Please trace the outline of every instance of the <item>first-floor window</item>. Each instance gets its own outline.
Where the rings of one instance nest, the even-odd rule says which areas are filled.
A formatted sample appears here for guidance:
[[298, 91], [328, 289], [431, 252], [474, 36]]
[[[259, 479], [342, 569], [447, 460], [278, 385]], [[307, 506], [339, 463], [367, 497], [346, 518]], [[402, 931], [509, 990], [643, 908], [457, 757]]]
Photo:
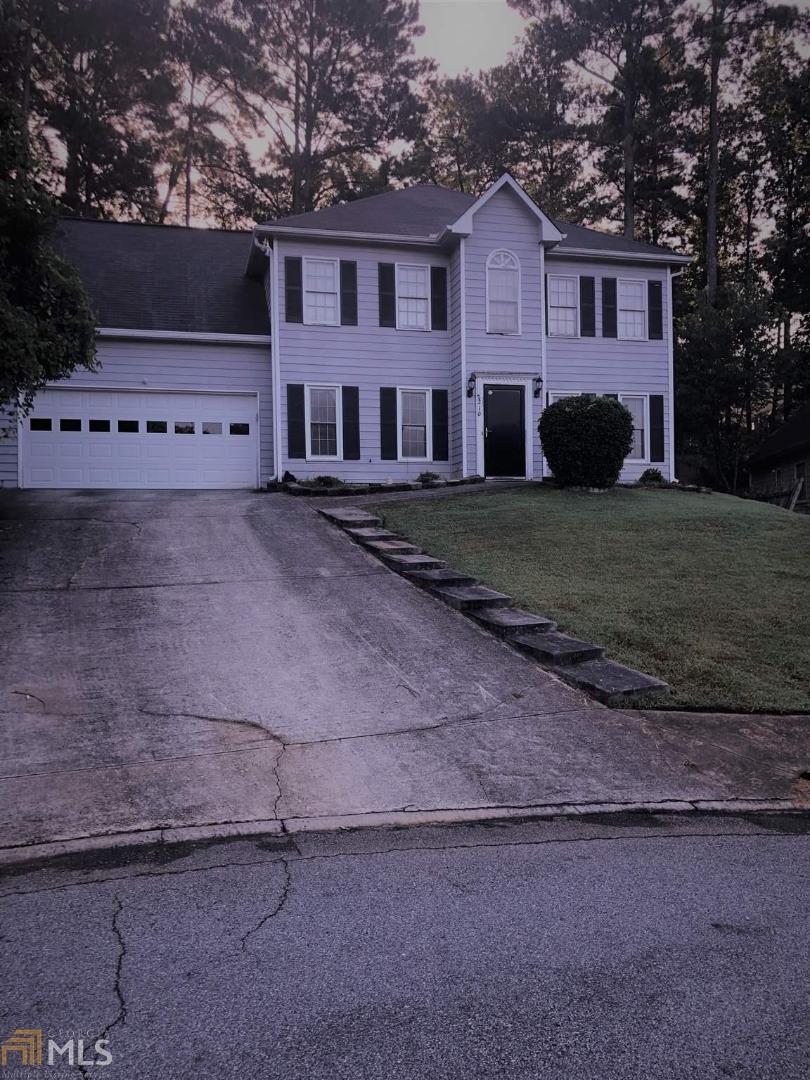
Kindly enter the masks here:
[[308, 415], [307, 420], [307, 457], [318, 458], [338, 458], [339, 433], [338, 429], [339, 421], [339, 387], [329, 387], [309, 386], [307, 396]]
[[400, 459], [428, 459], [430, 455], [430, 431], [429, 427], [430, 405], [430, 390], [421, 390], [400, 389], [399, 394], [399, 413]]
[[629, 411], [633, 419], [633, 444], [627, 460], [646, 460], [646, 408], [647, 398], [641, 395], [620, 395], [620, 401]]

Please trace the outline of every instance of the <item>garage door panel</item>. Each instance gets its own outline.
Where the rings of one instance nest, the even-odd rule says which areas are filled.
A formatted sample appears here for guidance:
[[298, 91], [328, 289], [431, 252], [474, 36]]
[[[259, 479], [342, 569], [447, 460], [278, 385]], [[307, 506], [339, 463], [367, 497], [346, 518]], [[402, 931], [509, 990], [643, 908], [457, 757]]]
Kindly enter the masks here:
[[[112, 391], [61, 388], [41, 392], [25, 425], [22, 446], [23, 485], [27, 487], [180, 488], [255, 487], [257, 480], [258, 444], [257, 397], [250, 394], [211, 394], [191, 392]], [[66, 419], [80, 430], [62, 430]], [[231, 434], [233, 423], [249, 434]], [[147, 431], [149, 421], [166, 430]], [[130, 422], [125, 430], [119, 432], [119, 421]], [[186, 427], [188, 433], [180, 433], [175, 424]], [[133, 420], [138, 426], [137, 432], [130, 429]]]

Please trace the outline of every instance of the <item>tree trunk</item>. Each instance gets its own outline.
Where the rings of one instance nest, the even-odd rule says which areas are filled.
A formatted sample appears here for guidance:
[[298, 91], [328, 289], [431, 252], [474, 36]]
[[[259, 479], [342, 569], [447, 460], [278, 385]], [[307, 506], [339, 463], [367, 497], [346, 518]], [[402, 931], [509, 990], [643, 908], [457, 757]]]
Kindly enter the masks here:
[[722, 0], [713, 0], [710, 49], [709, 125], [706, 186], [707, 190], [706, 221], [706, 248], [705, 252], [707, 300], [711, 306], [715, 305], [718, 283], [718, 228], [719, 144], [719, 79], [723, 45], [721, 36], [723, 19]]
[[792, 344], [791, 313], [786, 313], [783, 322], [783, 371], [784, 375], [783, 394], [783, 415], [786, 420], [793, 408], [792, 361]]
[[623, 150], [623, 172], [624, 176], [623, 193], [623, 205], [624, 235], [626, 239], [634, 240], [635, 226], [635, 78], [633, 72], [632, 63], [628, 58], [624, 70], [624, 129], [622, 146]]
[[184, 173], [185, 177], [184, 205], [184, 222], [186, 227], [190, 227], [192, 192], [192, 180], [193, 146], [195, 130], [195, 104], [194, 100], [196, 83], [196, 74], [192, 71], [190, 79], [189, 99], [185, 148]]

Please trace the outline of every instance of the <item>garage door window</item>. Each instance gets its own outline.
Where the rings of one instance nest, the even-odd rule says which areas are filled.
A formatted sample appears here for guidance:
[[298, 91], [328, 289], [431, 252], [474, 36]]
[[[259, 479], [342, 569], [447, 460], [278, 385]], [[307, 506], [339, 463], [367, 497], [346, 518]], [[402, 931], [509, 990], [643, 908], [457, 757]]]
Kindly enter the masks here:
[[60, 421], [60, 431], [65, 432], [80, 432], [82, 428], [81, 420], [72, 418], [62, 418]]
[[174, 422], [174, 433], [181, 435], [191, 435], [195, 434], [195, 426], [194, 422]]
[[247, 423], [231, 423], [229, 427], [231, 436], [232, 435], [248, 436], [250, 432], [250, 425]]
[[146, 429], [147, 433], [167, 433], [167, 421], [146, 421]]
[[106, 420], [90, 419], [88, 422], [88, 430], [92, 433], [109, 433], [111, 429], [110, 421]]
[[139, 421], [135, 420], [118, 420], [117, 429], [119, 433], [139, 433]]
[[52, 431], [52, 420], [49, 418], [32, 418], [30, 421], [30, 431]]

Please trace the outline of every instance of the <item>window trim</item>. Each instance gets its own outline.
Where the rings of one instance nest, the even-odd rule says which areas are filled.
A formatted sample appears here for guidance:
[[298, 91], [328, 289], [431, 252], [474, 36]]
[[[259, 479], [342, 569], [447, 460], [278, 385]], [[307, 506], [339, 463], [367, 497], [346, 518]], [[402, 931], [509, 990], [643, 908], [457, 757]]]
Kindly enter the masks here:
[[[506, 337], [522, 337], [522, 264], [516, 253], [509, 249], [503, 248], [497, 248], [490, 252], [485, 262], [485, 307], [486, 333], [493, 336]], [[490, 269], [498, 269], [491, 266], [491, 262], [496, 255], [508, 255], [516, 261], [517, 285], [517, 330], [513, 332], [506, 332], [490, 329], [490, 282], [489, 275]]]
[[[647, 284], [649, 280], [658, 280], [645, 277], [617, 277], [616, 300], [616, 329], [617, 333], [616, 340], [640, 342], [649, 340], [649, 301]], [[641, 336], [629, 336], [621, 334], [621, 310], [632, 311], [640, 310], [635, 308], [621, 308], [621, 284], [638, 284], [642, 284], [642, 296], [643, 326]]]
[[[401, 462], [433, 462], [433, 455], [432, 388], [421, 386], [397, 386], [397, 460]], [[426, 457], [404, 456], [402, 450], [402, 392], [420, 392], [426, 394]]]
[[[547, 337], [564, 340], [573, 340], [581, 338], [581, 291], [580, 274], [554, 273], [548, 273], [546, 284], [546, 309], [548, 313], [547, 324], [545, 328]], [[550, 284], [553, 279], [557, 280], [564, 279], [575, 281], [576, 333], [568, 334], [551, 331], [551, 322], [550, 315], [552, 307], [560, 307], [560, 305], [552, 305], [550, 297]]]
[[650, 465], [650, 393], [634, 391], [626, 391], [617, 393], [617, 400], [624, 405], [624, 398], [641, 398], [643, 402], [644, 416], [644, 455], [639, 458], [633, 457], [629, 454], [625, 459], [625, 463], [637, 465]]
[[[419, 263], [395, 262], [395, 318], [397, 331], [412, 332], [430, 332], [432, 328], [432, 314], [431, 309], [432, 305], [430, 263]], [[424, 272], [426, 279], [426, 303], [427, 323], [426, 327], [406, 327], [400, 325], [399, 307], [400, 295], [400, 268], [405, 269], [417, 269]]]
[[[343, 462], [343, 454], [342, 385], [325, 383], [305, 383], [304, 388], [305, 438], [305, 446], [306, 460], [316, 462], [323, 461], [332, 462]], [[312, 453], [311, 440], [311, 417], [310, 390], [336, 390], [336, 427], [337, 455], [317, 455]]]
[[[303, 324], [313, 326], [340, 326], [340, 259], [328, 256], [302, 256], [302, 288]], [[307, 309], [307, 294], [323, 291], [307, 289], [306, 283], [307, 279], [307, 264], [312, 262], [331, 263], [335, 269], [335, 281], [336, 317], [334, 321], [324, 321], [309, 319]]]

